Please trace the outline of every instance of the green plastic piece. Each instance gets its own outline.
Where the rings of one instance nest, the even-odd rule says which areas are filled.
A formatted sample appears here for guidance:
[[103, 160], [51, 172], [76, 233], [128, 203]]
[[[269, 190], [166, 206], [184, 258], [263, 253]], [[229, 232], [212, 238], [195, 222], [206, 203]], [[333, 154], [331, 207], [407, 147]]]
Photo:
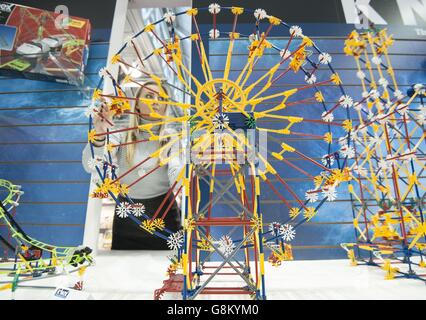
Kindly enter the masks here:
[[28, 62], [24, 60], [18, 59], [16, 59], [0, 66], [0, 68], [7, 67], [8, 67], [21, 72], [24, 71], [32, 65]]
[[254, 117], [252, 116], [250, 116], [246, 118], [245, 121], [246, 126], [250, 129], [252, 129], [256, 128], [256, 121]]

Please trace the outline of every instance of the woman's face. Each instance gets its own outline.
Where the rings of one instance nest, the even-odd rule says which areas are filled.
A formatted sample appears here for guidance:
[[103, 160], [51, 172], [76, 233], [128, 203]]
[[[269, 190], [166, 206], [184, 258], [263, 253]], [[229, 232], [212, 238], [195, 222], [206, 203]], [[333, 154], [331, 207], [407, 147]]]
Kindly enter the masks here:
[[164, 101], [165, 99], [159, 95], [160, 88], [154, 84], [149, 84], [142, 88], [139, 97], [141, 99], [147, 99], [155, 101], [155, 102], [151, 104], [152, 111], [148, 105], [140, 101], [136, 105], [135, 111], [140, 114], [140, 117], [146, 120], [152, 120], [150, 121], [160, 120], [157, 118], [148, 116], [150, 113], [155, 112], [162, 116], [166, 115], [165, 114], [166, 108], [166, 103], [157, 103], [156, 101]]

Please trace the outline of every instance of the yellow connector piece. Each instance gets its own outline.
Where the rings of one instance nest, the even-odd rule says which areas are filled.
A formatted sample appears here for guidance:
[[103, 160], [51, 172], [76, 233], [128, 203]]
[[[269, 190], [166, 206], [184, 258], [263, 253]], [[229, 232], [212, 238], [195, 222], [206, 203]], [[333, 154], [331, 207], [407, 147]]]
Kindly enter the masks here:
[[93, 94], [92, 99], [95, 100], [95, 101], [100, 99], [101, 97], [102, 91], [99, 89], [95, 89], [97, 90], [94, 90]]
[[144, 123], [146, 124], [139, 125], [138, 128], [140, 130], [151, 130], [154, 125], [153, 123]]
[[117, 54], [115, 55], [111, 58], [111, 64], [116, 64], [118, 61], [119, 63], [120, 57], [121, 56]]
[[291, 219], [295, 219], [301, 212], [299, 208], [295, 207], [294, 207], [290, 209], [289, 214], [289, 215]]
[[281, 23], [281, 19], [278, 18], [273, 16], [270, 16], [269, 18], [269, 22], [273, 25], [280, 25]]
[[128, 84], [126, 83], [130, 83], [132, 79], [130, 75], [126, 75], [124, 79], [123, 78], [123, 83]]
[[78, 271], [78, 275], [81, 277], [84, 275], [87, 269], [87, 266], [85, 266], [81, 267]]
[[319, 91], [314, 94], [316, 95], [314, 95], [317, 102], [324, 102], [325, 100], [323, 94]]
[[325, 133], [324, 138], [323, 138], [325, 142], [330, 143], [332, 143], [333, 137], [331, 133], [330, 132], [326, 132], [328, 133]]
[[292, 123], [298, 123], [302, 122], [304, 118], [303, 117], [287, 116], [287, 120]]
[[95, 130], [96, 129], [93, 129], [89, 131], [88, 134], [88, 141], [92, 143], [96, 142], [95, 141], [96, 135], [97, 134]]
[[285, 143], [281, 143], [281, 146], [284, 151], [293, 152], [295, 151], [295, 148], [294, 148], [289, 145]]
[[149, 233], [152, 234], [154, 233], [155, 229], [153, 222], [150, 220], [144, 220], [140, 226], [141, 228], [145, 230]]
[[151, 136], [147, 139], [150, 141], [156, 141], [160, 140], [160, 137], [158, 135], [155, 135]]
[[312, 47], [314, 45], [313, 41], [309, 38], [310, 37], [304, 36], [302, 41], [302, 45], [305, 45], [307, 47]]
[[197, 8], [193, 8], [188, 10], [187, 9], [186, 14], [192, 16], [196, 16], [198, 14], [198, 10]]
[[395, 275], [398, 270], [398, 268], [396, 268], [392, 267], [391, 263], [389, 259], [386, 259], [384, 264], [383, 268], [386, 272], [385, 279], [387, 280], [391, 280], [395, 278]]
[[342, 82], [340, 76], [336, 73], [335, 73], [331, 75], [330, 79], [334, 84], [338, 85], [342, 84]]
[[353, 266], [357, 266], [357, 262], [355, 256], [354, 250], [350, 249], [352, 250], [349, 250], [347, 254], [350, 261], [350, 265]]
[[309, 221], [315, 216], [317, 212], [314, 207], [307, 207], [304, 211], [304, 216], [307, 220], [308, 221]]
[[129, 193], [129, 189], [128, 185], [124, 184], [120, 184], [119, 186], [119, 190], [122, 195], [127, 195]]
[[12, 283], [10, 283], [5, 285], [4, 285], [0, 287], [0, 291], [2, 291], [12, 289]]
[[268, 163], [266, 163], [266, 168], [267, 172], [269, 172], [274, 175], [277, 173], [275, 169]]
[[244, 8], [240, 7], [233, 7], [232, 6], [231, 11], [234, 15], [240, 15], [244, 12]]
[[162, 48], [158, 48], [154, 50], [153, 49], [153, 54], [159, 56], [162, 54]]
[[163, 118], [163, 116], [162, 116], [156, 112], [153, 112], [149, 113], [149, 116], [152, 118]]
[[345, 131], [348, 132], [352, 130], [352, 121], [350, 120], [347, 120], [343, 121], [343, 122], [342, 126]]
[[359, 223], [358, 219], [354, 219], [353, 221], [353, 225], [356, 229], [357, 228], [359, 227]]
[[270, 153], [272, 154], [272, 156], [279, 160], [283, 160], [284, 159], [282, 155], [278, 153], [274, 152]]
[[290, 134], [290, 130], [289, 130], [286, 128], [282, 129], [279, 130], [274, 131], [272, 131], [280, 134], [288, 135]]
[[163, 230], [165, 227], [165, 223], [163, 219], [159, 218], [155, 219], [154, 219], [152, 223], [154, 227], [155, 227], [160, 230]]
[[229, 35], [230, 38], [233, 39], [239, 39], [240, 37], [240, 33], [234, 32], [230, 32]]
[[151, 32], [155, 29], [155, 25], [151, 24], [147, 24], [149, 25], [146, 25], [144, 29], [143, 28], [144, 32]]
[[262, 180], [265, 181], [267, 180], [267, 178], [265, 174], [260, 173], [259, 175]]

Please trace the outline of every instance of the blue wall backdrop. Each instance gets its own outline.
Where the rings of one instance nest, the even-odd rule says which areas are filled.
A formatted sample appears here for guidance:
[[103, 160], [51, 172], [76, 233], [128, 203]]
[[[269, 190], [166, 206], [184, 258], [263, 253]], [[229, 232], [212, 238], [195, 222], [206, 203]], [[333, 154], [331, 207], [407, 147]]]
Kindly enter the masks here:
[[[80, 87], [57, 83], [0, 77], [0, 178], [9, 180], [22, 186], [25, 193], [18, 208], [16, 218], [27, 233], [41, 241], [58, 245], [74, 246], [82, 243], [86, 211], [90, 177], [83, 169], [81, 163], [81, 152], [87, 140], [87, 119], [84, 114], [86, 108], [90, 101], [93, 89], [99, 81], [98, 70], [106, 64], [111, 28], [115, 5], [115, 0], [95, 0], [88, 3], [83, 1], [53, 0], [38, 1], [26, 0], [16, 0], [15, 3], [52, 11], [60, 5], [68, 7], [68, 14], [90, 19], [92, 26], [92, 39], [84, 84]], [[0, 233], [5, 236], [8, 232], [4, 226], [0, 226]]]
[[[294, 255], [296, 259], [329, 259], [346, 257], [346, 252], [339, 246], [343, 242], [354, 242], [355, 238], [352, 222], [352, 211], [348, 193], [342, 185], [338, 190], [338, 200], [332, 203], [326, 202], [321, 208], [317, 216], [297, 230], [297, 235], [293, 243]], [[359, 80], [356, 76], [356, 67], [354, 59], [343, 54], [344, 40], [355, 26], [338, 23], [291, 23], [302, 26], [305, 35], [312, 36], [320, 49], [331, 54], [333, 58], [332, 65], [339, 74], [344, 84], [346, 92], [357, 101], [361, 99], [362, 90]], [[406, 92], [412, 84], [426, 81], [426, 38], [418, 37], [408, 28], [397, 26], [389, 26], [389, 34], [395, 34], [396, 42], [390, 51], [390, 55], [400, 89]], [[266, 184], [262, 184], [262, 191], [264, 223], [288, 220], [288, 210]], [[214, 77], [221, 77], [225, 66], [229, 40], [210, 40], [208, 47], [210, 62]], [[307, 190], [312, 188], [312, 183], [308, 181], [306, 177], [286, 166], [272, 160], [272, 163], [282, 177], [301, 195]], [[248, 41], [239, 39], [234, 49], [235, 54], [232, 63], [230, 78], [236, 78], [247, 61], [246, 57]], [[308, 149], [314, 148], [318, 150], [318, 159], [327, 152], [318, 148], [319, 142], [309, 138], [300, 139], [288, 138], [283, 140], [306, 154], [312, 154]], [[289, 73], [274, 85], [270, 93], [277, 92], [306, 84], [302, 77]], [[248, 85], [278, 61], [279, 57], [275, 51], [265, 51], [266, 55], [260, 60]], [[281, 32], [273, 33], [270, 40], [280, 48], [284, 47], [288, 40], [288, 35], [283, 33], [284, 27]], [[337, 91], [331, 92], [331, 87], [321, 89], [326, 97], [326, 103], [331, 106], [335, 104], [340, 95]], [[245, 24], [238, 24], [237, 32], [244, 34], [251, 34], [254, 25]], [[301, 107], [295, 114], [293, 109], [291, 114], [311, 119], [320, 118], [320, 114], [314, 115], [306, 114]], [[232, 29], [232, 25], [220, 24], [220, 31], [225, 33]], [[301, 167], [309, 172], [309, 168], [301, 161], [296, 160], [295, 164]], [[205, 24], [202, 28], [202, 33], [207, 34], [212, 25]], [[227, 207], [230, 201], [220, 201], [218, 209]], [[307, 133], [317, 133], [315, 127], [305, 128]], [[334, 113], [337, 118], [341, 118], [343, 114]], [[317, 74], [318, 81], [325, 80]], [[315, 53], [311, 60], [317, 61]], [[329, 72], [324, 72], [323, 76], [329, 76]], [[284, 197], [292, 198], [284, 192]], [[274, 147], [274, 143], [267, 146]], [[297, 101], [302, 97], [298, 96]]]
[[[107, 42], [93, 42], [90, 47], [90, 54], [86, 72], [86, 80], [82, 88], [57, 83], [5, 78], [0, 78], [0, 176], [22, 186], [25, 193], [18, 208], [17, 219], [26, 232], [37, 239], [49, 243], [60, 245], [78, 245], [82, 243], [90, 177], [83, 169], [81, 163], [81, 152], [87, 140], [87, 119], [84, 114], [91, 97], [91, 92], [98, 82], [98, 70], [105, 65], [109, 46]], [[2, 235], [7, 234], [6, 227], [1, 227]]]
[[[22, 185], [25, 192], [16, 218], [30, 235], [43, 241], [63, 245], [77, 245], [82, 242], [89, 184], [89, 175], [85, 173], [81, 165], [81, 152], [87, 140], [87, 118], [83, 115], [91, 95], [91, 91], [98, 81], [98, 70], [105, 65], [108, 49], [108, 26], [103, 25], [94, 31], [96, 41], [91, 44], [84, 94], [76, 87], [61, 84], [18, 79], [0, 78], [0, 178], [5, 178]], [[318, 216], [311, 222], [299, 229], [294, 245], [296, 259], [318, 259], [344, 257], [344, 252], [338, 247], [341, 242], [353, 240], [352, 215], [347, 197], [341, 196], [337, 202], [324, 206]], [[354, 26], [341, 23], [326, 23], [328, 17], [324, 16], [323, 23], [291, 23], [302, 26], [306, 35], [313, 36], [319, 47], [333, 55], [333, 64], [341, 76], [348, 94], [359, 98], [360, 89], [358, 81], [354, 76], [355, 66], [352, 59], [342, 55], [344, 38]], [[391, 26], [390, 33], [395, 33], [397, 40], [391, 51], [391, 58], [401, 86], [405, 89], [415, 82], [424, 82], [426, 73], [426, 37], [416, 37], [413, 28], [399, 28]], [[265, 222], [285, 220], [287, 213], [280, 211], [282, 207], [272, 192], [264, 192]], [[221, 41], [211, 41], [208, 49], [212, 67], [216, 75], [222, 72], [226, 48]], [[304, 179], [293, 172], [287, 174], [280, 172], [292, 186], [297, 184], [298, 188], [305, 189], [312, 187]], [[278, 90], [301, 84], [299, 80], [291, 77], [276, 85]], [[304, 146], [315, 145], [316, 141], [306, 141]], [[272, 64], [266, 61], [265, 65], [258, 64], [259, 69]], [[8, 232], [0, 225], [0, 231], [3, 235]], [[238, 58], [232, 68], [239, 69]], [[223, 26], [223, 30], [229, 30], [230, 26]], [[285, 20], [285, 15], [275, 14]], [[311, 21], [302, 17], [299, 21]], [[281, 33], [272, 36], [283, 36]], [[283, 41], [276, 37], [277, 42]]]
[[[82, 244], [90, 177], [83, 169], [81, 163], [81, 153], [87, 141], [87, 119], [84, 113], [91, 99], [93, 89], [99, 82], [98, 70], [106, 64], [115, 5], [116, 0], [95, 0], [88, 3], [83, 1], [55, 0], [38, 1], [26, 0], [13, 2], [52, 11], [59, 5], [67, 5], [69, 15], [82, 17], [90, 19], [92, 26], [92, 41], [90, 46], [88, 62], [86, 67], [84, 84], [80, 87], [58, 83], [0, 77], [0, 178], [9, 180], [22, 186], [25, 193], [18, 208], [16, 218], [26, 232], [33, 237], [41, 241], [58, 245], [73, 246]], [[0, 224], [0, 233], [7, 236], [8, 230]]]

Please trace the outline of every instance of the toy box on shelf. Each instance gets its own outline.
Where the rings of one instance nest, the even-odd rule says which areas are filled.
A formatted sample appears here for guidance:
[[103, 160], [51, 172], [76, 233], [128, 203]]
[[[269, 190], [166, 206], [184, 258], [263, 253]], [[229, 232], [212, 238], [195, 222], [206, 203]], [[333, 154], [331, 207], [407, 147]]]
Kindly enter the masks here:
[[0, 1], [0, 75], [7, 76], [21, 77], [30, 79], [54, 81], [78, 85], [82, 84], [84, 80], [84, 71], [88, 56], [88, 46], [90, 39], [91, 24], [89, 20], [70, 16]]

